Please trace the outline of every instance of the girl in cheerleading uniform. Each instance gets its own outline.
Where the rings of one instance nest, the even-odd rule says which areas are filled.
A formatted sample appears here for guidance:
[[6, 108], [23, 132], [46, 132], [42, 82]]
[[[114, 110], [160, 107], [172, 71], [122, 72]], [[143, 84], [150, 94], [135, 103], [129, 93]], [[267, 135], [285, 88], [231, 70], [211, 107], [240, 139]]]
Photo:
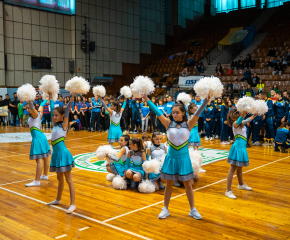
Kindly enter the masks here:
[[160, 120], [167, 130], [167, 136], [169, 145], [168, 152], [166, 156], [160, 173], [161, 179], [167, 180], [164, 197], [164, 207], [159, 215], [159, 218], [165, 218], [170, 215], [168, 208], [172, 192], [172, 187], [175, 180], [183, 181], [190, 206], [190, 211], [189, 215], [196, 219], [200, 219], [202, 218], [194, 206], [194, 198], [192, 186], [194, 175], [191, 160], [189, 155], [188, 144], [191, 129], [195, 126], [200, 114], [209, 100], [204, 101], [201, 106], [190, 120], [186, 121], [186, 116], [185, 107], [183, 103], [179, 101], [176, 101], [172, 109], [172, 114], [174, 121], [172, 121], [164, 116], [160, 110], [149, 100], [147, 96], [144, 96], [144, 100], [148, 102], [148, 106], [155, 112], [159, 120]]
[[[30, 100], [27, 110], [30, 116], [28, 120], [29, 127], [31, 132], [32, 139], [30, 153], [30, 160], [36, 160], [37, 163], [36, 176], [34, 181], [25, 185], [27, 187], [40, 186], [40, 180], [48, 180], [49, 159], [48, 158], [51, 153], [51, 150], [45, 135], [41, 130], [41, 120], [43, 113], [43, 108], [46, 103], [49, 100], [45, 99], [41, 104], [37, 112], [35, 108], [34, 102]], [[41, 174], [43, 170], [43, 176]]]
[[53, 151], [51, 159], [50, 172], [56, 172], [58, 181], [58, 191], [56, 199], [47, 205], [57, 205], [61, 203], [61, 199], [64, 186], [64, 175], [69, 186], [70, 194], [70, 206], [66, 213], [71, 213], [76, 210], [75, 201], [75, 189], [74, 184], [72, 178], [71, 171], [74, 166], [74, 160], [72, 155], [66, 147], [64, 141], [68, 130], [69, 120], [69, 112], [71, 108], [72, 103], [74, 99], [74, 94], [73, 94], [68, 105], [65, 109], [61, 107], [57, 107], [54, 109], [53, 101], [51, 101], [51, 112], [53, 112], [53, 118], [54, 126], [52, 132], [51, 143], [53, 147]]
[[127, 158], [127, 156], [129, 152], [129, 144], [130, 136], [128, 135], [124, 135], [120, 137], [119, 142], [120, 150], [118, 154], [117, 153], [117, 158], [111, 157], [109, 158], [115, 162], [111, 163], [110, 163], [106, 165], [107, 169], [108, 172], [113, 174], [122, 176], [124, 179], [126, 178], [125, 173], [126, 171], [125, 166]]
[[120, 126], [120, 122], [121, 120], [122, 114], [126, 105], [126, 99], [124, 102], [121, 108], [119, 101], [116, 100], [112, 102], [111, 106], [109, 108], [103, 100], [101, 97], [100, 99], [104, 107], [109, 113], [110, 118], [111, 122], [109, 129], [109, 133], [107, 138], [107, 142], [111, 145], [113, 145], [114, 142], [118, 142], [120, 138], [123, 134]]
[[[152, 134], [152, 142], [151, 146], [147, 148], [147, 155], [151, 157], [152, 158], [148, 160], [151, 160], [156, 159], [161, 161], [163, 159], [161, 159], [166, 153], [167, 155], [167, 147], [166, 149], [165, 145], [161, 145], [162, 135], [162, 133], [158, 130], [154, 130]], [[158, 190], [159, 190], [159, 188], [163, 189], [164, 187], [163, 183], [161, 180], [159, 184], [160, 177], [160, 173], [158, 174], [150, 173], [149, 172], [148, 177], [155, 185], [155, 189]]]
[[231, 166], [227, 178], [227, 190], [225, 195], [229, 198], [236, 199], [236, 196], [233, 194], [231, 189], [232, 181], [235, 171], [237, 171], [237, 175], [239, 183], [238, 189], [245, 190], [253, 190], [249, 187], [243, 182], [242, 171], [242, 167], [246, 167], [249, 166], [249, 160], [246, 146], [247, 144], [247, 130], [245, 125], [253, 120], [257, 115], [253, 115], [245, 120], [246, 112], [240, 114], [235, 107], [232, 107], [228, 114], [227, 118], [227, 122], [228, 126], [232, 127], [233, 133], [235, 137], [235, 142], [231, 147], [230, 152], [228, 158], [228, 162]]

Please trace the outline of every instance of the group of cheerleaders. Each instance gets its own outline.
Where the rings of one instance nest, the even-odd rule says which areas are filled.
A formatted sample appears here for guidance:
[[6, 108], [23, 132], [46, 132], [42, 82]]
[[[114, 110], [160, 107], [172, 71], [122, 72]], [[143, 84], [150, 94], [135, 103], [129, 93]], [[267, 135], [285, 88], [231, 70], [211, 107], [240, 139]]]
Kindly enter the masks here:
[[[123, 135], [120, 126], [120, 120], [126, 103], [121, 107], [118, 100], [114, 101], [109, 108], [100, 96], [103, 105], [109, 113], [111, 120], [107, 142], [112, 145], [115, 142], [119, 142], [120, 151], [117, 156], [111, 157], [114, 162], [107, 164], [107, 168], [108, 172], [119, 175], [130, 182], [131, 187], [135, 187], [141, 180], [148, 179], [154, 182], [156, 190], [164, 188], [163, 181], [166, 182], [164, 197], [164, 206], [158, 218], [163, 219], [170, 215], [168, 208], [171, 197], [173, 184], [177, 181], [183, 182], [190, 207], [189, 215], [196, 219], [202, 219], [201, 215], [194, 206], [194, 196], [192, 187], [195, 177], [189, 153], [189, 146], [193, 146], [196, 150], [200, 145], [200, 141], [198, 133], [197, 124], [198, 119], [201, 113], [212, 97], [208, 96], [198, 108], [194, 105], [190, 105], [187, 117], [184, 103], [180, 101], [176, 101], [172, 109], [173, 121], [163, 115], [154, 103], [151, 102], [147, 96], [143, 96], [143, 100], [148, 103], [151, 110], [155, 112], [158, 118], [165, 127], [167, 131], [167, 135], [168, 149], [161, 143], [162, 137], [160, 132], [156, 131], [152, 133], [152, 145], [148, 142], [143, 143], [141, 139], [135, 138], [131, 138], [127, 135]], [[48, 158], [51, 153], [50, 147], [45, 136], [41, 130], [41, 117], [43, 113], [43, 106], [50, 100], [51, 112], [54, 126], [52, 130], [51, 142], [53, 150], [50, 165], [50, 172], [56, 172], [58, 181], [58, 191], [56, 199], [47, 205], [57, 205], [61, 203], [62, 192], [64, 187], [64, 176], [69, 186], [70, 194], [70, 206], [66, 213], [71, 213], [76, 210], [75, 201], [75, 189], [71, 174], [71, 171], [74, 166], [74, 159], [64, 143], [69, 124], [69, 110], [75, 94], [72, 94], [68, 108], [55, 107], [51, 96], [41, 103], [37, 112], [33, 102], [29, 102], [29, 108], [27, 109], [30, 115], [28, 122], [31, 131], [32, 139], [30, 154], [30, 159], [35, 159], [37, 163], [36, 177], [32, 183], [26, 184], [27, 187], [40, 186], [40, 180], [48, 180], [49, 161]], [[255, 116], [249, 118], [245, 120], [246, 112], [238, 112], [236, 108], [232, 108], [228, 114], [228, 124], [232, 127], [236, 140], [232, 146], [228, 157], [228, 161], [231, 165], [228, 175], [226, 196], [232, 199], [236, 198], [231, 189], [233, 174], [237, 171], [239, 184], [238, 188], [244, 190], [250, 190], [252, 189], [243, 183], [242, 172], [242, 167], [249, 165], [249, 161], [246, 147], [247, 141], [246, 129], [245, 124], [253, 120]], [[145, 174], [142, 167], [142, 163], [148, 160], [149, 155], [151, 159], [158, 158], [166, 153], [160, 174], [149, 173]]]

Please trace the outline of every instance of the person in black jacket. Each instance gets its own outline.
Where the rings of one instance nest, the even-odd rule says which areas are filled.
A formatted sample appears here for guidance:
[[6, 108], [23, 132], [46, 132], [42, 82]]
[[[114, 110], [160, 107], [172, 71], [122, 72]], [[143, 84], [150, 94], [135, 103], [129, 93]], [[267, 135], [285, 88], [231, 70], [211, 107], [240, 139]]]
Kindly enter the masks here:
[[248, 69], [252, 68], [251, 67], [251, 58], [250, 54], [247, 54], [246, 59], [244, 61], [244, 66]]
[[129, 101], [127, 101], [123, 95], [122, 97], [121, 95], [120, 99], [120, 103], [123, 104], [125, 100], [126, 100], [126, 105], [122, 114], [121, 120], [123, 129], [121, 130], [124, 131], [129, 131]]
[[244, 69], [244, 61], [242, 56], [240, 56], [240, 60], [238, 62], [238, 68], [240, 69]]
[[283, 66], [279, 59], [278, 59], [273, 72], [273, 75], [276, 75], [278, 72], [280, 76], [281, 74], [282, 76]]
[[270, 48], [268, 52], [267, 56], [272, 57], [276, 56], [275, 55], [275, 51], [274, 48]]
[[231, 61], [231, 69], [236, 70], [238, 67], [238, 61], [237, 63], [236, 59], [233, 59], [232, 63]]
[[17, 97], [17, 93], [15, 91], [13, 94], [14, 98], [12, 99], [11, 100], [9, 104], [10, 108], [11, 114], [13, 117], [13, 123], [10, 125], [15, 126], [16, 126], [16, 120], [18, 115], [18, 111], [17, 107], [19, 102], [20, 102]]
[[260, 78], [258, 77], [256, 72], [255, 72], [252, 77], [252, 78], [247, 80], [247, 83], [253, 87], [256, 87], [259, 82]]
[[215, 76], [218, 77], [216, 76], [221, 76], [222, 74], [222, 68], [221, 63], [218, 63], [218, 64], [215, 70], [216, 72]]

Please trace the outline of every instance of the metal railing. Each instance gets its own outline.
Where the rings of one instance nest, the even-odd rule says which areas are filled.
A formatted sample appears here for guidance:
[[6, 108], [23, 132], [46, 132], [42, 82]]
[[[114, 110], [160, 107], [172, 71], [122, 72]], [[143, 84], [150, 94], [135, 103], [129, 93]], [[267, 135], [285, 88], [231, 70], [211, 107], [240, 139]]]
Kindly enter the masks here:
[[208, 65], [210, 65], [212, 61], [214, 61], [217, 57], [221, 55], [222, 53], [227, 47], [226, 45], [219, 44], [217, 45], [210, 50], [206, 55], [206, 57]]

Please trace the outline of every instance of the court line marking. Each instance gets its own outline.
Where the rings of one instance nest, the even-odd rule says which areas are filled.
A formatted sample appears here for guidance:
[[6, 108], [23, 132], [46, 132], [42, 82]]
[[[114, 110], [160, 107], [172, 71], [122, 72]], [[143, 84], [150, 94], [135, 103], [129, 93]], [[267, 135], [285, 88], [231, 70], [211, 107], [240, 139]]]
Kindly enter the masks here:
[[[154, 240], [141, 235], [140, 235], [118, 227], [98, 220], [81, 214], [74, 212], [71, 214], [88, 220], [89, 220], [97, 223], [104, 226], [109, 227], [134, 236], [147, 240]], [[20, 196], [24, 197], [42, 204], [46, 205], [46, 206], [55, 208], [61, 210], [65, 212], [68, 210], [54, 205], [50, 205], [48, 206], [46, 202], [28, 196], [11, 190], [1, 187], [0, 188], [0, 189], [14, 194]]]
[[[130, 214], [133, 213], [143, 210], [147, 208], [149, 208], [153, 206], [164, 203], [164, 201], [160, 201], [160, 202], [155, 203], [129, 212], [117, 216], [103, 221], [103, 223], [105, 223], [116, 219]], [[289, 158], [290, 156], [280, 159], [274, 161], [260, 166], [249, 170], [242, 173], [244, 174], [252, 171], [266, 166], [283, 160]], [[218, 181], [204, 186], [193, 190], [193, 192], [197, 191], [202, 189], [219, 183], [227, 180], [227, 178], [223, 179]], [[171, 200], [186, 195], [186, 193], [183, 193], [171, 198]], [[236, 177], [236, 175], [233, 176]]]
[[81, 231], [82, 231], [87, 229], [91, 227], [86, 226], [88, 227], [85, 227], [78, 230]]
[[66, 236], [68, 235], [65, 234], [61, 235], [57, 237], [55, 237], [55, 239], [59, 239], [64, 237], [68, 237]]
[[[35, 178], [31, 179], [33, 178], [29, 179], [23, 180], [7, 183], [1, 184], [0, 185], [1, 186], [17, 183], [31, 180], [35, 180]], [[79, 169], [75, 170], [73, 170], [70, 172], [75, 172], [83, 170], [84, 169]], [[56, 174], [50, 174], [52, 175], [48, 175], [48, 177], [58, 175]]]

